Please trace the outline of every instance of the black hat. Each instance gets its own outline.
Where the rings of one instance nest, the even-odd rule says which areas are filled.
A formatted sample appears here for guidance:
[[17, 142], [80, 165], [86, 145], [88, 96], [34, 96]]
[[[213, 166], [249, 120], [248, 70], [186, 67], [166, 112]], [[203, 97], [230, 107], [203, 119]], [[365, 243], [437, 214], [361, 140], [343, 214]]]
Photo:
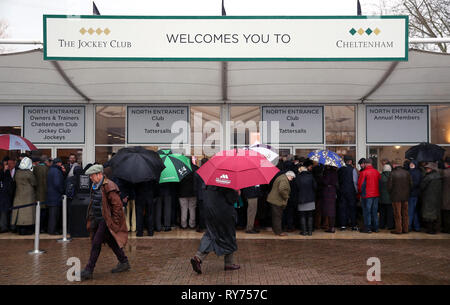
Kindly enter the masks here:
[[11, 159], [7, 156], [5, 156], [2, 160], [2, 162], [6, 162], [10, 160]]
[[350, 156], [345, 155], [344, 157], [344, 161], [346, 162], [349, 161], [353, 161], [353, 158]]
[[366, 159], [365, 158], [361, 158], [358, 162], [359, 166], [360, 165], [366, 162]]
[[308, 159], [307, 159], [303, 162], [303, 166], [306, 167], [308, 167], [314, 164], [312, 160]]
[[34, 156], [32, 158], [32, 162], [40, 162], [41, 161], [40, 157]]
[[61, 159], [57, 157], [58, 158], [53, 159], [53, 162], [56, 163], [62, 163], [62, 160]]

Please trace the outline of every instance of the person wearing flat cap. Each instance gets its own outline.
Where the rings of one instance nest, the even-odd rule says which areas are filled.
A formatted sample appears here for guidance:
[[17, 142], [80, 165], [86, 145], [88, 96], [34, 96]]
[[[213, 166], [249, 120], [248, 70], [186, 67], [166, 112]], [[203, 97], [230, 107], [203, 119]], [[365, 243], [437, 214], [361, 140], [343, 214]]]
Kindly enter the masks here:
[[422, 205], [421, 212], [424, 223], [428, 234], [436, 234], [439, 229], [440, 213], [442, 198], [442, 181], [441, 176], [436, 163], [432, 162], [429, 162], [424, 166], [426, 171], [425, 175], [422, 180], [420, 186], [420, 193], [422, 201]]
[[124, 252], [123, 248], [126, 244], [128, 239], [128, 230], [126, 225], [126, 221], [123, 209], [123, 204], [120, 198], [119, 189], [116, 184], [103, 175], [103, 166], [99, 164], [94, 164], [86, 170], [85, 174], [90, 176], [92, 183], [90, 203], [88, 209], [87, 229], [90, 233], [92, 241], [92, 247], [89, 262], [81, 273], [81, 280], [92, 279], [95, 266], [101, 250], [102, 243], [107, 243], [116, 256], [119, 262], [117, 266], [111, 270], [112, 274], [126, 271], [130, 269], [128, 259]]

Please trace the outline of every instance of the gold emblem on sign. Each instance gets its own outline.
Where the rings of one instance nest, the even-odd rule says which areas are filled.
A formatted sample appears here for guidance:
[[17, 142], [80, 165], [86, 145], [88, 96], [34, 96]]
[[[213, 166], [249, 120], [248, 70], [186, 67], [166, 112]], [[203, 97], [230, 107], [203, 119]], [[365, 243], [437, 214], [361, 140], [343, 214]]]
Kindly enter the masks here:
[[361, 28], [357, 31], [360, 35], [364, 34], [365, 31]]
[[97, 33], [97, 35], [102, 35], [100, 34], [105, 33], [105, 35], [110, 35], [108, 34], [112, 32], [108, 29], [110, 28], [105, 28], [103, 31], [101, 28], [97, 28], [95, 31], [93, 28], [89, 28], [89, 30], [86, 30], [84, 27], [79, 30], [79, 31], [82, 35], [86, 35], [84, 34], [89, 33], [90, 35], [94, 35], [92, 34]]
[[377, 35], [381, 32], [377, 27], [373, 32]]

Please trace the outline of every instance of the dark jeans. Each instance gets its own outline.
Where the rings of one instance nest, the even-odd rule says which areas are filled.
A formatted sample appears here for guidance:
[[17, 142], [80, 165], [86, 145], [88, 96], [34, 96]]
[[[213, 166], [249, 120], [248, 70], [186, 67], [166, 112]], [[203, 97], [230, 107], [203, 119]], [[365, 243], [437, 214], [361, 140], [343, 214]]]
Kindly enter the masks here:
[[54, 234], [58, 231], [60, 231], [59, 223], [61, 215], [61, 211], [62, 207], [60, 206], [49, 206], [48, 209], [48, 228], [47, 232], [50, 234]]
[[313, 228], [313, 220], [314, 210], [309, 210], [311, 211], [299, 211], [298, 213], [301, 232], [312, 232]]
[[345, 194], [341, 194], [340, 198], [339, 207], [339, 218], [340, 226], [346, 226], [350, 225], [351, 227], [355, 227], [356, 225], [356, 198], [354, 194], [349, 194], [343, 193]]
[[125, 255], [124, 251], [118, 245], [116, 241], [110, 232], [104, 220], [101, 220], [98, 225], [93, 235], [91, 252], [88, 264], [87, 264], [85, 269], [91, 272], [93, 272], [97, 261], [101, 251], [102, 242], [106, 242], [112, 250], [116, 256], [120, 263], [125, 263], [129, 260]]
[[392, 230], [394, 227], [394, 223], [393, 208], [391, 203], [387, 204], [380, 204], [379, 208], [380, 212], [379, 228], [381, 229], [385, 229], [386, 228]]
[[362, 199], [362, 203], [361, 201], [363, 212], [364, 221], [365, 229], [368, 230], [377, 231], [378, 229], [378, 214], [377, 216], [378, 208], [378, 202], [379, 198], [377, 197], [371, 197], [373, 198], [368, 198]]
[[45, 233], [48, 232], [48, 224], [49, 212], [48, 207], [42, 208], [41, 206], [40, 217], [40, 230]]
[[409, 227], [409, 231], [411, 231], [413, 227], [415, 231], [420, 231], [420, 225], [417, 206], [418, 198], [419, 197], [410, 197], [408, 203], [408, 207]]
[[295, 227], [295, 218], [297, 207], [297, 205], [293, 200], [289, 199], [286, 207], [283, 211], [282, 221], [283, 227], [284, 227], [288, 229], [294, 229]]
[[152, 193], [147, 193], [146, 196], [136, 196], [135, 202], [136, 214], [136, 230], [137, 234], [143, 234], [144, 224], [144, 209], [146, 213], [145, 215], [147, 222], [147, 228], [149, 233], [153, 233], [153, 198]]

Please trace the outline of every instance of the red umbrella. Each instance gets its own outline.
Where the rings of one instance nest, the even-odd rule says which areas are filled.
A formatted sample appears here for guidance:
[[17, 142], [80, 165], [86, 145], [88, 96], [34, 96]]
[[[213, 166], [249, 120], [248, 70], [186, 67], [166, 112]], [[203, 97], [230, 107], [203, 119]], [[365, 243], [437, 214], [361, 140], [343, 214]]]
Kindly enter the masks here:
[[237, 190], [248, 187], [263, 184], [269, 184], [271, 180], [279, 170], [263, 155], [252, 150], [243, 150], [240, 149], [236, 150], [221, 151], [215, 155], [207, 162], [196, 171], [205, 182], [206, 185], [212, 185], [229, 188]]
[[37, 150], [36, 146], [35, 146], [28, 140], [27, 139], [20, 136], [8, 134], [0, 134], [0, 149], [7, 150], [25, 150], [30, 151]]

